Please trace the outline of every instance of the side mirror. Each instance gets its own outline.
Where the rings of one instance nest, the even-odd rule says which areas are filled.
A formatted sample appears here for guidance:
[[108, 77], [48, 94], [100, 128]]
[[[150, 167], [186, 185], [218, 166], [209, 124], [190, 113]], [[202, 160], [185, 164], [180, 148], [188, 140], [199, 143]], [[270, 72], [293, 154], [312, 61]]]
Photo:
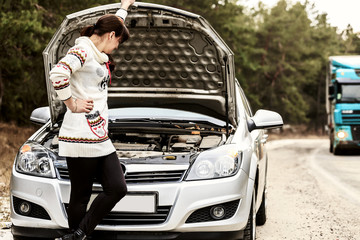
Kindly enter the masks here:
[[328, 99], [331, 101], [335, 98], [335, 94], [334, 96], [335, 92], [335, 88], [334, 85], [330, 85], [328, 89], [328, 97], [329, 95]]
[[39, 107], [41, 108], [37, 108], [31, 113], [30, 120], [30, 121], [36, 124], [43, 125], [50, 120], [50, 108], [48, 107]]
[[255, 114], [249, 121], [248, 123], [248, 127], [250, 132], [253, 130], [258, 129], [266, 129], [277, 128], [283, 126], [283, 120], [281, 116], [277, 113], [272, 111], [259, 109]]

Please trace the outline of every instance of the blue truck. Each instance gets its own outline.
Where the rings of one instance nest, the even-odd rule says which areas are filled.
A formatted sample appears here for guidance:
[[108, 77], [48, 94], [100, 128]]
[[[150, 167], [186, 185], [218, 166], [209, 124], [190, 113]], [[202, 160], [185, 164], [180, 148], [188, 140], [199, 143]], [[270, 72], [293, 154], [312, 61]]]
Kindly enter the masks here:
[[332, 152], [336, 155], [341, 154], [353, 149], [360, 149], [360, 55], [353, 55], [351, 56], [333, 56], [329, 57], [329, 62], [327, 74], [326, 87], [328, 89], [326, 99], [326, 107], [328, 119], [328, 126], [330, 141], [330, 152]]

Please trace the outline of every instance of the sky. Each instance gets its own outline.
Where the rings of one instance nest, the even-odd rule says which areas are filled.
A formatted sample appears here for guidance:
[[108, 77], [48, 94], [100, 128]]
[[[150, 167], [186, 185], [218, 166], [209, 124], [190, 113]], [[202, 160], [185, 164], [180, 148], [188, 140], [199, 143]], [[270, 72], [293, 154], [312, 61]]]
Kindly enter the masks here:
[[[353, 28], [355, 32], [360, 32], [360, 0], [309, 0], [309, 2], [315, 4], [315, 9], [319, 11], [319, 13], [328, 13], [328, 21], [332, 26], [336, 26], [341, 30], [347, 29], [346, 28], [349, 23]], [[253, 6], [257, 6], [259, 0], [240, 0], [239, 2], [246, 6], [252, 7]], [[275, 5], [279, 0], [261, 0], [266, 6], [271, 7]], [[289, 0], [292, 2], [297, 2], [297, 0]], [[304, 0], [300, 0], [300, 2], [304, 3]]]

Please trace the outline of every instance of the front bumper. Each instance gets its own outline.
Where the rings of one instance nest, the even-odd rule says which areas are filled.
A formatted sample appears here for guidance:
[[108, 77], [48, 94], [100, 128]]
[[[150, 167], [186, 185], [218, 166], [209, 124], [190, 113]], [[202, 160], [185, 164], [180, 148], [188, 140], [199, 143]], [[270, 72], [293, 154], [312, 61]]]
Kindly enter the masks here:
[[350, 140], [344, 141], [345, 140], [340, 141], [336, 140], [338, 141], [335, 141], [335, 148], [343, 150], [350, 150], [359, 151], [360, 149], [360, 141], [354, 141]]
[[[128, 192], [157, 192], [157, 206], [171, 206], [169, 213], [165, 221], [159, 224], [125, 225], [109, 225], [101, 224], [97, 226], [94, 236], [101, 234], [101, 236], [108, 235], [108, 239], [139, 239], [139, 236], [150, 236], [145, 239], [241, 239], [242, 231], [246, 225], [250, 208], [253, 182], [244, 171], [240, 170], [235, 176], [221, 179], [197, 181], [186, 181], [174, 183], [168, 183], [128, 184]], [[60, 236], [65, 233], [67, 228], [67, 216], [64, 204], [69, 203], [70, 182], [57, 179], [48, 179], [20, 174], [13, 169], [11, 184], [11, 217], [13, 224], [13, 232], [14, 236], [45, 237], [50, 238]], [[239, 204], [233, 216], [225, 220], [219, 220], [190, 223], [185, 223], [190, 215], [199, 209], [229, 202], [239, 200]], [[13, 197], [25, 200], [40, 206], [48, 213], [50, 220], [20, 215], [14, 210]], [[95, 186], [93, 190], [99, 190], [99, 186]], [[218, 234], [224, 234], [221, 238]]]
[[[111, 240], [115, 239], [132, 240], [146, 239], [149, 240], [192, 240], [196, 239], [201, 240], [214, 240], [225, 239], [234, 240], [243, 238], [243, 230], [238, 231], [216, 232], [188, 232], [184, 233], [178, 232], [131, 232], [109, 231], [102, 231], [98, 230], [94, 232], [90, 240], [105, 240], [103, 239]], [[53, 238], [57, 236], [61, 236], [67, 233], [67, 231], [62, 229], [43, 229], [23, 227], [13, 226], [12, 231], [13, 235], [18, 236], [34, 237], [49, 238]]]

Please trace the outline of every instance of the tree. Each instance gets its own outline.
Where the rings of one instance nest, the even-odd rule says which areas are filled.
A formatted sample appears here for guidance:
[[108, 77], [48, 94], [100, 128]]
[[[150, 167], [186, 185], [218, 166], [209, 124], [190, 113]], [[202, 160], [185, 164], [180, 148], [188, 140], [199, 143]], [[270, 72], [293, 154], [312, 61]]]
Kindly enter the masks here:
[[14, 3], [8, 0], [1, 2], [0, 8], [0, 40], [1, 42], [0, 49], [2, 56], [0, 60], [0, 78], [3, 91], [3, 97], [1, 102], [1, 119], [7, 121], [16, 119], [22, 122], [26, 121], [34, 105], [46, 105], [45, 86], [43, 68], [43, 62], [41, 58], [41, 53], [46, 43], [50, 38], [53, 31], [49, 28], [42, 25], [42, 17], [44, 13], [42, 9], [38, 8], [34, 1], [26, 0]]
[[327, 21], [327, 15], [314, 13], [316, 15], [315, 24], [312, 29], [311, 38], [313, 43], [309, 46], [311, 50], [310, 58], [314, 60], [317, 64], [313, 66], [314, 73], [313, 74], [313, 81], [306, 83], [303, 87], [303, 91], [307, 93], [307, 99], [306, 101], [309, 107], [307, 114], [308, 119], [313, 120], [309, 126], [312, 127], [316, 130], [320, 129], [324, 131], [323, 125], [324, 127], [327, 122], [325, 104], [325, 88], [326, 74], [329, 56], [342, 54], [342, 40], [338, 34], [336, 27], [332, 27]]
[[97, 1], [93, 0], [83, 1], [71, 1], [67, 0], [57, 1], [33, 0], [24, 0], [20, 1], [2, 0], [0, 3], [0, 40], [2, 44], [0, 46], [1, 55], [0, 64], [0, 120], [5, 121], [10, 121], [15, 120], [20, 123], [27, 123], [31, 112], [36, 107], [48, 105], [47, 99], [42, 52], [51, 38], [54, 32], [66, 15], [74, 11], [110, 2], [111, 1]]
[[[325, 117], [324, 105], [325, 95], [325, 75], [328, 56], [340, 54], [357, 54], [360, 50], [360, 41], [359, 34], [354, 32], [350, 25], [342, 34], [337, 34], [337, 29], [329, 25], [326, 15], [316, 13], [307, 1], [303, 4], [299, 3], [291, 4], [285, 0], [281, 0], [271, 9], [266, 8], [260, 3], [258, 9], [250, 11], [237, 3], [237, 0], [180, 0], [176, 1], [168, 0], [144, 0], [144, 1], [167, 5], [196, 13], [206, 18], [234, 52], [237, 78], [241, 84], [254, 109], [263, 108], [278, 111], [283, 117], [286, 123], [310, 123], [317, 129], [323, 124]], [[104, 4], [119, 2], [119, 0], [87, 0], [79, 1], [63, 0], [59, 1], [37, 0], [24, 0], [20, 1], [0, 0], [0, 38], [1, 42], [0, 77], [0, 120], [16, 120], [22, 123], [27, 123], [31, 111], [36, 107], [47, 105], [45, 82], [43, 68], [42, 51], [66, 15], [84, 9]], [[315, 22], [310, 20], [309, 15], [316, 16]]]
[[360, 50], [360, 33], [354, 33], [353, 29], [350, 24], [349, 26], [348, 24], [347, 29], [346, 29], [340, 34], [344, 40], [343, 41], [343, 48], [344, 48], [343, 52], [346, 54], [359, 54]]
[[257, 37], [258, 39], [258, 47], [262, 49], [262, 53], [257, 60], [261, 65], [261, 69], [253, 74], [256, 76], [251, 83], [252, 88], [257, 92], [261, 103], [266, 107], [279, 112], [287, 121], [295, 123], [303, 123], [308, 121], [306, 114], [308, 107], [305, 100], [305, 95], [302, 91], [302, 85], [311, 79], [309, 68], [312, 63], [308, 57], [309, 53], [309, 44], [311, 44], [311, 22], [306, 11], [306, 6], [298, 3], [290, 7], [285, 0], [280, 0], [278, 4], [269, 11], [260, 8], [258, 13], [261, 17], [261, 21], [258, 25]]

